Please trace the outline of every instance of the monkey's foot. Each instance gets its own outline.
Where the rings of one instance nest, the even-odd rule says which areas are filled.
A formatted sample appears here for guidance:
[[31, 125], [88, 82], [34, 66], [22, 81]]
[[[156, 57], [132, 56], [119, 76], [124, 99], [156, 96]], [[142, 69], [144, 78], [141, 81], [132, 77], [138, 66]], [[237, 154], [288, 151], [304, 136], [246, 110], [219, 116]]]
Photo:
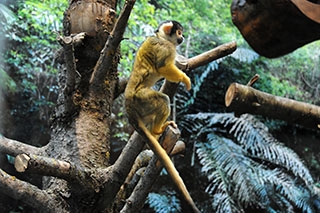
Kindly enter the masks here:
[[169, 125], [174, 126], [172, 127], [177, 128], [177, 124], [173, 121], [168, 121], [164, 123], [158, 130], [156, 129], [153, 130], [153, 132], [155, 135], [159, 135], [162, 134]]
[[177, 124], [173, 121], [167, 121], [166, 124], [167, 124], [165, 128], [169, 125], [173, 126], [174, 128], [178, 128]]
[[164, 132], [166, 128], [170, 125], [174, 127], [175, 128], [177, 128], [177, 124], [173, 121], [169, 121], [165, 122], [165, 123], [161, 128], [163, 133]]

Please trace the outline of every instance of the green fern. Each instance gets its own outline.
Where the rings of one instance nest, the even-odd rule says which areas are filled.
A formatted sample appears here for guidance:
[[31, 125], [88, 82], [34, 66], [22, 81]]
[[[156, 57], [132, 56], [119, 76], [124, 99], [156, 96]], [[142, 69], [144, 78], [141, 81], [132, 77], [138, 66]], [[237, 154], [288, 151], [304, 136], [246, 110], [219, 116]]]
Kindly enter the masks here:
[[181, 208], [179, 199], [177, 198], [173, 192], [170, 192], [165, 195], [163, 195], [155, 193], [149, 193], [147, 203], [148, 201], [149, 206], [158, 213], [170, 213], [181, 212]]
[[247, 207], [261, 209], [271, 212], [290, 212], [290, 209], [300, 209], [304, 212], [316, 212], [313, 207], [313, 201], [315, 193], [315, 189], [314, 182], [309, 171], [303, 164], [297, 155], [293, 151], [277, 141], [268, 131], [266, 126], [251, 115], [243, 115], [238, 118], [230, 113], [201, 113], [193, 115], [187, 115], [181, 125], [185, 129], [195, 136], [195, 138], [201, 138], [207, 142], [196, 144], [196, 151], [201, 163], [203, 173], [207, 176], [209, 183], [205, 191], [211, 195], [212, 201], [211, 202], [213, 209], [217, 212], [244, 212]]

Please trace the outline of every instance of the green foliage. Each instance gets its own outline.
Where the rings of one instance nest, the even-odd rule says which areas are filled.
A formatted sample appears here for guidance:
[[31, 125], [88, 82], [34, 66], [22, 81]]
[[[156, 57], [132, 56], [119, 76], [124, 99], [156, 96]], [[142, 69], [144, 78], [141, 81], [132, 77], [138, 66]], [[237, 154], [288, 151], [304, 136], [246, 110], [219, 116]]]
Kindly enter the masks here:
[[16, 11], [14, 16], [15, 22], [11, 22], [11, 25], [2, 21], [3, 25], [6, 26], [5, 33], [5, 38], [4, 42], [8, 43], [6, 52], [4, 52], [4, 60], [1, 64], [2, 75], [8, 77], [1, 80], [5, 81], [3, 85], [7, 85], [5, 91], [10, 93], [15, 92], [20, 94], [25, 97], [29, 97], [32, 103], [24, 113], [30, 111], [39, 110], [39, 107], [51, 107], [57, 94], [56, 76], [57, 70], [57, 64], [55, 64], [55, 49], [58, 49], [59, 47], [56, 41], [56, 33], [61, 29], [62, 25], [61, 20], [63, 16], [63, 11], [67, 5], [67, 1], [50, 0], [52, 1], [30, 1], [20, 2], [10, 6], [12, 11]]
[[57, 32], [62, 28], [62, 24], [63, 12], [67, 6], [67, 1], [54, 0], [46, 1], [33, 1], [29, 0], [25, 1], [15, 1], [9, 0], [0, 5], [0, 46], [0, 87], [2, 96], [0, 98], [3, 103], [0, 114], [1, 120], [1, 133], [8, 137], [12, 137], [38, 146], [46, 144], [50, 137], [50, 116], [58, 95], [57, 77], [58, 69], [58, 65], [55, 60], [56, 49], [61, 48], [56, 41]]
[[[157, 1], [152, 1], [145, 0], [136, 2], [130, 18], [125, 36], [127, 39], [122, 42], [121, 47], [122, 58], [119, 66], [123, 76], [128, 76], [131, 70], [135, 53], [145, 37], [151, 35], [161, 21], [173, 19], [181, 22], [184, 27], [184, 35], [186, 40], [178, 49], [179, 52], [186, 56], [190, 57], [196, 55], [212, 48], [223, 42], [227, 42], [234, 40], [238, 37], [240, 39], [239, 43], [243, 43], [243, 40], [232, 25], [230, 17], [229, 5], [230, 3], [226, 1], [215, 2], [202, 0], [200, 1], [184, 1], [180, 0], [174, 1], [163, 0]], [[122, 7], [123, 1], [121, 1], [117, 4]]]
[[209, 182], [206, 191], [211, 197], [212, 208], [217, 212], [242, 212], [249, 208], [264, 209], [268, 211], [285, 212], [289, 209], [300, 209], [304, 212], [316, 212], [313, 205], [313, 201], [316, 187], [308, 169], [303, 164], [299, 158], [293, 151], [277, 141], [268, 131], [267, 127], [251, 115], [244, 115], [238, 118], [229, 113], [197, 113], [199, 114], [187, 115], [182, 125], [186, 130], [192, 134], [192, 139], [199, 141], [196, 145], [196, 150], [202, 166], [202, 171], [206, 176]]
[[295, 99], [319, 105], [320, 103], [319, 99], [313, 97], [319, 97], [320, 79], [320, 41], [318, 41], [301, 48], [290, 54], [277, 59], [272, 60], [269, 65], [270, 69], [270, 73], [281, 81], [287, 81], [291, 85], [295, 87], [295, 91], [296, 95], [294, 97]]
[[[164, 195], [159, 194], [155, 193], [149, 193], [147, 202], [151, 208], [155, 210], [155, 212], [160, 213], [170, 213], [181, 212], [180, 202], [178, 198], [176, 197], [174, 192], [168, 192], [168, 194]], [[168, 195], [169, 193], [169, 197]]]
[[8, 93], [14, 93], [16, 91], [17, 87], [17, 86], [14, 80], [1, 68], [0, 69], [0, 90], [2, 91], [6, 91]]

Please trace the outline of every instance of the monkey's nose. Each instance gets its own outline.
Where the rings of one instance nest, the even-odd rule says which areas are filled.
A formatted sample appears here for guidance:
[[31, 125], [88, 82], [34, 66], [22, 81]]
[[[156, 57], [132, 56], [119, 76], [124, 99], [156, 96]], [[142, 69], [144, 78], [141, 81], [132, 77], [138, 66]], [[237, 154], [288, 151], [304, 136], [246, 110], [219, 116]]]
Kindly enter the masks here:
[[180, 44], [183, 42], [184, 38], [182, 37], [177, 39], [177, 43]]

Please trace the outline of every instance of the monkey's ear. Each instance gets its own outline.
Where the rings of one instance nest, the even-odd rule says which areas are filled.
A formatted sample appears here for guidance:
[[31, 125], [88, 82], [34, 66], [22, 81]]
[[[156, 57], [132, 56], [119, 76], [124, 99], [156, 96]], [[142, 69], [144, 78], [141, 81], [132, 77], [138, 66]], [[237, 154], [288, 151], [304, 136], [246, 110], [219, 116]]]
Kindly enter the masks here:
[[170, 35], [172, 27], [173, 27], [173, 23], [170, 21], [171, 22], [164, 23], [162, 27], [163, 30], [166, 35]]

